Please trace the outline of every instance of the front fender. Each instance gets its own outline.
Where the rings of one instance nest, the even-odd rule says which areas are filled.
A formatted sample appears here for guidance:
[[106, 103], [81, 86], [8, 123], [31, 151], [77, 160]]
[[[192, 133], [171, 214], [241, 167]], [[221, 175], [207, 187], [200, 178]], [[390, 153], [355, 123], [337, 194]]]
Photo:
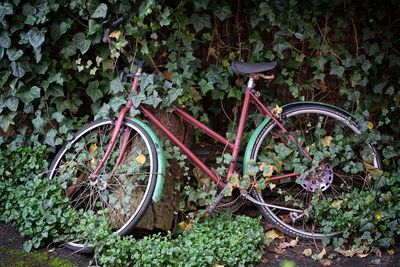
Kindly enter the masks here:
[[164, 183], [165, 179], [166, 165], [166, 160], [164, 155], [162, 142], [160, 140], [153, 130], [143, 122], [135, 118], [131, 118], [130, 121], [131, 120], [138, 124], [147, 131], [155, 145], [157, 153], [157, 155], [158, 165], [156, 186], [153, 194], [152, 199], [154, 202], [158, 202], [161, 200]]

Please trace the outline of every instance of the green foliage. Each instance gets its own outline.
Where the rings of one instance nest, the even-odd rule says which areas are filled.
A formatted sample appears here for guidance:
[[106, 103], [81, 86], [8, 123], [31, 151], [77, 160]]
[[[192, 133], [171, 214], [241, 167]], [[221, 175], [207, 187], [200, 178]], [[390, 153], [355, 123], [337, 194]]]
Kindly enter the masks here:
[[[259, 225], [259, 219], [254, 219], [244, 216], [238, 216], [234, 217], [229, 213], [217, 215], [207, 219], [203, 222], [193, 224], [182, 234], [175, 238], [170, 235], [162, 236], [159, 234], [148, 236], [141, 240], [137, 240], [128, 236], [122, 238], [116, 235], [105, 235], [101, 236], [97, 235], [94, 243], [102, 245], [96, 249], [96, 256], [99, 262], [103, 266], [113, 266], [117, 265], [122, 266], [126, 265], [133, 266], [213, 266], [217, 264], [233, 266], [248, 266], [255, 262], [260, 260], [263, 254], [264, 242], [263, 228]], [[96, 232], [106, 232], [106, 230], [97, 230], [102, 228], [106, 222], [102, 221], [100, 225], [96, 225]], [[85, 229], [91, 231], [91, 227]]]
[[399, 198], [400, 177], [399, 173], [385, 173], [381, 179], [380, 190], [355, 190], [343, 195], [338, 199], [334, 200], [330, 198], [314, 201], [311, 212], [315, 215], [316, 219], [322, 224], [324, 232], [339, 231], [343, 231], [342, 237], [333, 239], [333, 244], [339, 247], [350, 237], [354, 239], [353, 247], [361, 247], [367, 250], [369, 246], [374, 250], [379, 247], [387, 247], [394, 245], [399, 236], [400, 232], [399, 220], [400, 216], [400, 196]]
[[0, 190], [2, 193], [0, 197], [1, 208], [0, 219], [11, 223], [17, 227], [21, 235], [30, 237], [31, 239], [24, 243], [24, 249], [29, 252], [33, 247], [37, 248], [47, 240], [61, 241], [67, 239], [68, 235], [67, 233], [73, 229], [77, 218], [76, 212], [69, 207], [69, 202], [61, 190], [60, 184], [56, 181], [51, 181], [45, 178], [44, 174], [47, 167], [47, 151], [45, 146], [35, 147], [22, 146], [12, 151], [10, 146], [6, 149], [0, 150], [1, 168]]

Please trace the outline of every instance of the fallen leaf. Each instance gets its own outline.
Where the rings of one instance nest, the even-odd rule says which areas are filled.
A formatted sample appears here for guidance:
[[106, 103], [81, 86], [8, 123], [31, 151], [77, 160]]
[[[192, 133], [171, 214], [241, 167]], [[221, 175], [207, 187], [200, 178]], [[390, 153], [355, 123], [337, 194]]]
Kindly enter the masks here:
[[389, 249], [387, 252], [388, 255], [393, 256], [395, 253], [394, 249]]
[[331, 266], [332, 262], [331, 260], [327, 259], [321, 259], [319, 262], [324, 266]]
[[380, 258], [382, 257], [382, 253], [380, 249], [377, 249], [375, 253], [376, 256]]
[[136, 163], [140, 165], [143, 165], [146, 161], [146, 156], [145, 156], [142, 154], [138, 155], [135, 159]]
[[380, 221], [384, 216], [382, 212], [383, 211], [377, 211], [375, 214], [375, 219], [378, 221]]
[[336, 200], [332, 202], [331, 207], [336, 208], [340, 208], [340, 207], [343, 202], [343, 200]]
[[368, 121], [368, 126], [367, 126], [369, 130], [373, 129], [374, 125], [372, 122]]
[[362, 258], [364, 258], [368, 256], [370, 254], [368, 253], [359, 253], [358, 252], [357, 257]]
[[283, 109], [277, 105], [276, 105], [274, 109], [272, 109], [272, 113], [277, 116], [278, 116], [282, 113]]
[[89, 148], [89, 154], [93, 154], [97, 149], [97, 145], [95, 144], [91, 144]]
[[321, 260], [326, 254], [326, 250], [324, 247], [323, 250], [319, 253], [316, 255], [316, 260]]
[[356, 253], [352, 250], [345, 250], [341, 249], [340, 248], [339, 253], [346, 257], [353, 257], [355, 254]]
[[230, 65], [229, 61], [227, 59], [223, 59], [222, 62], [223, 67], [228, 68]]
[[310, 257], [313, 253], [311, 249], [309, 248], [308, 248], [304, 250], [303, 253], [305, 256]]
[[334, 139], [330, 136], [326, 136], [323, 140], [322, 143], [324, 147], [329, 147], [331, 145], [331, 141]]
[[297, 246], [298, 242], [298, 241], [297, 237], [296, 239], [293, 239], [289, 242], [283, 242], [279, 243], [278, 248], [283, 249], [287, 248], [288, 247], [293, 247]]
[[265, 237], [268, 239], [270, 239], [275, 240], [275, 239], [283, 237], [283, 234], [282, 234], [274, 229], [272, 229], [270, 230], [265, 233]]
[[118, 40], [122, 33], [121, 31], [113, 31], [109, 36], [110, 38], [114, 38]]

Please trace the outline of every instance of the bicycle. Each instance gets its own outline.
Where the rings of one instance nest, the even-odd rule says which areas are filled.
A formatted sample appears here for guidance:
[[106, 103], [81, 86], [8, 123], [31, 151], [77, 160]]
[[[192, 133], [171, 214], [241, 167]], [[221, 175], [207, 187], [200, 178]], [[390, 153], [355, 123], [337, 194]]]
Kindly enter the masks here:
[[[173, 135], [145, 105], [141, 104], [138, 108], [151, 124], [159, 129], [205, 174], [218, 186], [220, 192], [208, 209], [211, 213], [223, 198], [230, 177], [238, 174], [238, 158], [241, 148], [246, 119], [250, 110], [249, 105], [253, 104], [264, 118], [261, 124], [256, 127], [245, 149], [243, 164], [243, 178], [250, 170], [251, 166], [261, 162], [271, 167], [273, 161], [277, 161], [272, 171], [275, 175], [267, 174], [268, 185], [265, 190], [241, 189], [240, 196], [256, 204], [264, 217], [279, 230], [289, 235], [303, 238], [322, 239], [326, 234], [310, 212], [312, 205], [312, 197], [339, 199], [340, 192], [346, 192], [365, 185], [366, 169], [357, 171], [354, 166], [358, 167], [369, 164], [378, 169], [382, 168], [381, 158], [375, 146], [359, 140], [360, 130], [351, 114], [335, 106], [317, 102], [297, 102], [282, 106], [281, 112], [276, 113], [261, 99], [260, 94], [254, 89], [256, 81], [261, 79], [272, 80], [275, 76], [263, 74], [274, 69], [277, 62], [256, 63], [232, 62], [232, 70], [240, 75], [245, 75], [249, 77], [241, 111], [235, 141], [230, 141], [197, 120], [181, 107], [175, 107], [173, 112], [184, 120], [215, 140], [232, 152], [232, 158], [229, 164], [227, 173], [223, 178], [204, 163], [187, 147]], [[49, 179], [66, 179], [65, 193], [75, 209], [91, 210], [95, 212], [105, 209], [109, 210], [113, 228], [119, 235], [129, 234], [142, 217], [152, 201], [160, 201], [164, 179], [166, 164], [162, 148], [162, 143], [152, 129], [139, 119], [125, 116], [132, 106], [132, 100], [127, 100], [125, 106], [121, 109], [117, 118], [108, 118], [94, 121], [78, 131], [72, 140], [63, 145], [51, 163], [48, 174]], [[342, 150], [324, 153], [332, 156], [317, 160], [310, 151], [319, 147], [314, 144], [331, 142], [333, 136], [338, 137], [342, 136], [344, 141], [342, 147], [353, 157], [344, 159], [341, 155]], [[139, 82], [144, 66], [144, 60], [134, 59], [137, 70], [132, 83], [130, 94], [139, 90]], [[128, 17], [124, 16], [114, 21], [107, 21], [104, 25], [104, 39], [109, 42], [109, 33], [125, 22]], [[73, 250], [88, 251], [84, 240], [74, 240], [67, 243], [67, 247]], [[309, 166], [302, 172], [297, 172], [293, 166], [296, 160]], [[281, 150], [288, 155], [276, 158], [277, 150]], [[330, 146], [323, 145], [321, 150], [329, 150]], [[350, 169], [343, 165], [350, 165], [354, 167]], [[327, 235], [337, 235], [336, 231]]]

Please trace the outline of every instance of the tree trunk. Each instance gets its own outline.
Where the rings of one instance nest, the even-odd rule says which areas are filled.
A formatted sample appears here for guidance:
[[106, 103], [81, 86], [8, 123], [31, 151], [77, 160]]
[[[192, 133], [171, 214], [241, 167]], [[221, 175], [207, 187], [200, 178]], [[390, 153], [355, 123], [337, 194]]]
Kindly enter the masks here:
[[[175, 228], [176, 221], [175, 219], [179, 204], [179, 192], [175, 190], [176, 183], [180, 182], [184, 171], [178, 164], [178, 162], [174, 160], [168, 160], [164, 186], [161, 201], [157, 203], [152, 202], [145, 215], [137, 226], [139, 228], [150, 230], [159, 229], [167, 231]], [[159, 110], [153, 112], [168, 129], [181, 141], [187, 146], [190, 147], [192, 138], [192, 127], [186, 123], [175, 114]], [[161, 131], [151, 125], [150, 125], [162, 142], [167, 140]]]

